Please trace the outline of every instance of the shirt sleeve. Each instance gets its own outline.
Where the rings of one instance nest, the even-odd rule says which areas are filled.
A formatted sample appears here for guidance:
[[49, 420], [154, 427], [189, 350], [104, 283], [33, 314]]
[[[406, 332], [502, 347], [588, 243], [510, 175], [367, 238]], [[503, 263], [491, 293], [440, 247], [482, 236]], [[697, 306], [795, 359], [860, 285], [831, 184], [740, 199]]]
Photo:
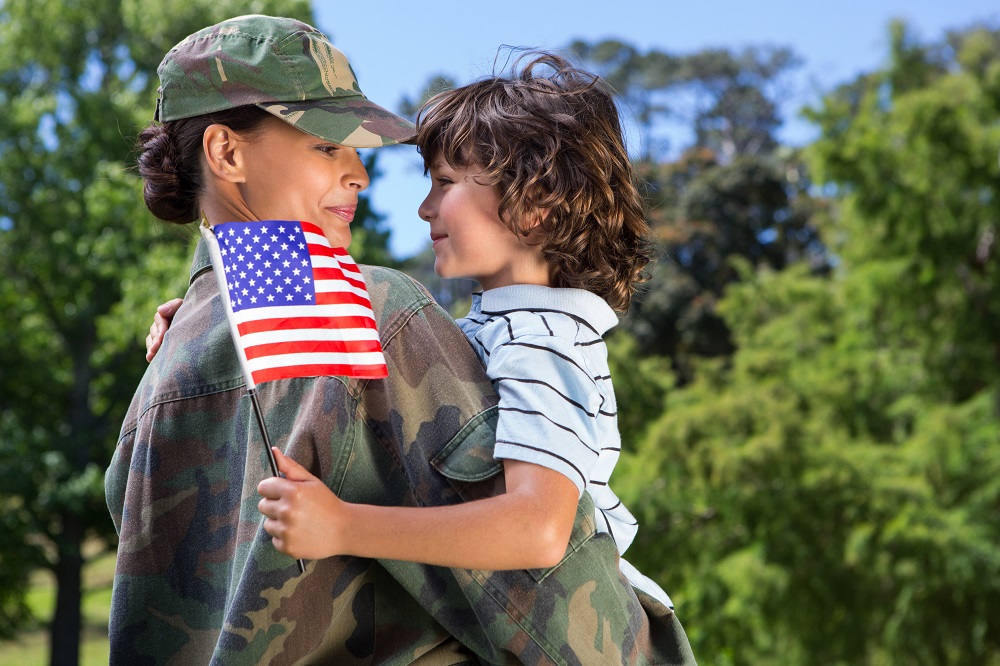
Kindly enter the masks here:
[[603, 398], [592, 374], [571, 340], [554, 336], [523, 336], [500, 345], [491, 351], [487, 372], [499, 395], [499, 416], [495, 457], [533, 463], [558, 471], [574, 482], [582, 495], [600, 453], [600, 443], [596, 425]]

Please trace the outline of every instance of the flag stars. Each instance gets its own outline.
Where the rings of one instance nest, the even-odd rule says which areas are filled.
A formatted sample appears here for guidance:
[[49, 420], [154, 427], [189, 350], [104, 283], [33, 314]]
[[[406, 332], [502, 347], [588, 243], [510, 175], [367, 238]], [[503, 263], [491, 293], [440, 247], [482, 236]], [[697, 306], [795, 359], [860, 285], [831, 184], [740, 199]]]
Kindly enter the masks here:
[[222, 255], [227, 287], [234, 310], [272, 306], [314, 305], [316, 300], [312, 277], [312, 265], [309, 251], [300, 227], [295, 223], [287, 222], [273, 229], [257, 222], [253, 223], [226, 223], [216, 230], [220, 254]]

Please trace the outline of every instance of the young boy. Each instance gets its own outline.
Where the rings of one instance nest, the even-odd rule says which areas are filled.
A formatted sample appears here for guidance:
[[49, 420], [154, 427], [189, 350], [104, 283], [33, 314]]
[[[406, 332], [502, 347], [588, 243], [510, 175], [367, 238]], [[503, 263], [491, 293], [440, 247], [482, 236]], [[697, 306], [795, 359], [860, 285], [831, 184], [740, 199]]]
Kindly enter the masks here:
[[[475, 279], [484, 291], [474, 294], [471, 312], [458, 322], [480, 357], [500, 397], [495, 457], [510, 465], [514, 460], [557, 472], [562, 500], [569, 480], [578, 498], [586, 489], [595, 503], [598, 530], [610, 534], [623, 554], [636, 535], [637, 523], [608, 484], [620, 452], [615, 399], [602, 335], [617, 323], [616, 312], [626, 311], [651, 255], [649, 234], [613, 98], [598, 78], [549, 53], [536, 56], [512, 79], [490, 78], [438, 95], [427, 103], [419, 118], [417, 142], [432, 180], [430, 192], [418, 212], [429, 224], [438, 276]], [[670, 605], [663, 591], [623, 560], [622, 569], [633, 583]]]
[[[616, 312], [625, 312], [651, 256], [651, 244], [614, 100], [598, 77], [574, 67], [558, 56], [540, 53], [510, 78], [493, 77], [434, 96], [419, 114], [417, 141], [432, 188], [417, 212], [429, 224], [438, 275], [474, 279], [482, 285], [469, 314], [458, 322], [480, 357], [500, 397], [495, 457], [503, 461], [507, 491], [503, 495], [455, 505], [423, 508], [375, 506], [343, 502], [317, 478], [274, 448], [284, 478], [269, 478], [259, 483], [259, 509], [277, 550], [298, 558], [316, 559], [345, 554], [471, 569], [543, 569], [555, 566], [565, 557], [578, 502], [586, 490], [594, 501], [597, 531], [611, 536], [622, 554], [636, 535], [637, 523], [608, 484], [620, 451], [616, 405], [602, 336], [617, 323]], [[667, 594], [623, 559], [620, 567], [633, 586], [671, 607]], [[156, 323], [147, 346], [154, 354], [158, 341]]]

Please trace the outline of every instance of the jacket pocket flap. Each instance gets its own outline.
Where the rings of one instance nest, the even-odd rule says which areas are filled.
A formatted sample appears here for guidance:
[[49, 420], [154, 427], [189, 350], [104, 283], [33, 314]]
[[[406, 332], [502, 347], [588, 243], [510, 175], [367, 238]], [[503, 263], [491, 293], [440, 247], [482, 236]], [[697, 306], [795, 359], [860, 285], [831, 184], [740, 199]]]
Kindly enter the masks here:
[[475, 482], [487, 479], [500, 473], [502, 469], [502, 463], [494, 458], [495, 436], [498, 410], [494, 405], [470, 420], [459, 432], [431, 461], [432, 466], [446, 477], [453, 480], [465, 482]]

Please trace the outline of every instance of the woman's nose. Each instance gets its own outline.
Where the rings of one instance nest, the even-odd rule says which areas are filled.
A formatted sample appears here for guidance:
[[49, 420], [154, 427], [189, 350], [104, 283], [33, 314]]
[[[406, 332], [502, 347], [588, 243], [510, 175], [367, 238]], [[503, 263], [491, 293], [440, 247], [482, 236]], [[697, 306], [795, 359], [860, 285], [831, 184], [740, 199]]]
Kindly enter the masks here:
[[356, 151], [350, 151], [353, 158], [348, 169], [345, 173], [344, 177], [347, 187], [357, 189], [359, 192], [364, 190], [370, 185], [370, 178], [358, 152]]

